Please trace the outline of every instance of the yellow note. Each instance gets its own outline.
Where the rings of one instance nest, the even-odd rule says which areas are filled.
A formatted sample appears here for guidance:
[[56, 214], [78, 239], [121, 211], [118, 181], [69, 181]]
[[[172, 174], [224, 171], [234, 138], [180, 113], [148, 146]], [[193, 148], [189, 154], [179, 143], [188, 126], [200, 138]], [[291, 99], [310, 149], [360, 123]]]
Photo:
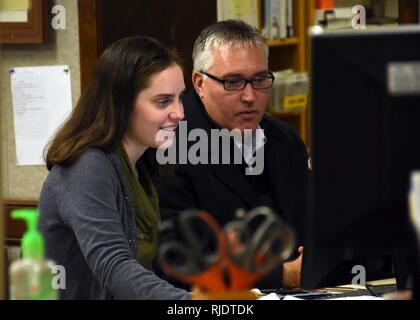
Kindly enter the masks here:
[[307, 96], [305, 93], [304, 95], [300, 95], [286, 96], [284, 99], [284, 109], [289, 110], [299, 109], [303, 109], [306, 108], [307, 102]]

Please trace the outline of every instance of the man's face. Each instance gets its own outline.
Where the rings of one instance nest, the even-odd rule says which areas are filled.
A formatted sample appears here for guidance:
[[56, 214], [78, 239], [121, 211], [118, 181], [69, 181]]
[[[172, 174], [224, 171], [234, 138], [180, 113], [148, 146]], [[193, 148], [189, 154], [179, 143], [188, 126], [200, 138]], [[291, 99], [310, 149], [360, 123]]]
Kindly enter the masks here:
[[[264, 114], [269, 96], [269, 89], [255, 90], [249, 82], [244, 89], [239, 91], [225, 91], [223, 84], [209, 78], [204, 79], [202, 74], [198, 73], [193, 73], [193, 81], [196, 88], [210, 117], [221, 127], [231, 130], [236, 128], [241, 130], [248, 129], [256, 130]], [[240, 78], [249, 79], [268, 73], [268, 61], [261, 47], [254, 45], [254, 46], [234, 48], [223, 47], [213, 49], [213, 65], [206, 72], [222, 79], [233, 78]]]

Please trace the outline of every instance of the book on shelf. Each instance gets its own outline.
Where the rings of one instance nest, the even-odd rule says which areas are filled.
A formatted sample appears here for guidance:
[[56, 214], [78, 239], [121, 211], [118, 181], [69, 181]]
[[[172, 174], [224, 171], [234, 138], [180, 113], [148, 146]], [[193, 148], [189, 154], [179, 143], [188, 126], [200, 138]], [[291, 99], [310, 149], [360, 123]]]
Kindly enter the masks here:
[[287, 36], [290, 37], [294, 37], [294, 33], [293, 16], [293, 0], [287, 0], [287, 8], [286, 6], [287, 14], [287, 21], [286, 26], [287, 24]]
[[264, 0], [264, 27], [263, 32], [264, 36], [268, 39], [284, 39], [288, 37], [288, 30], [293, 30], [293, 19], [289, 19], [288, 12], [288, 5], [293, 3], [288, 0]]

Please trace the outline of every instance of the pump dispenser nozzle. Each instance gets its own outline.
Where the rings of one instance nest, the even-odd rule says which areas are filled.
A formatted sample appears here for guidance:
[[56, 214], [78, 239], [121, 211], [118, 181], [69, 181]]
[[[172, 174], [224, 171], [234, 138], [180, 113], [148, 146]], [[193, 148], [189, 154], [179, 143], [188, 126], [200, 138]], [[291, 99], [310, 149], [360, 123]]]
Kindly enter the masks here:
[[11, 214], [12, 218], [17, 219], [22, 219], [26, 221], [27, 225], [27, 231], [24, 233], [22, 241], [22, 257], [25, 259], [33, 259], [38, 260], [44, 258], [45, 249], [43, 237], [40, 233], [37, 228], [37, 224], [39, 215], [37, 209], [20, 209], [12, 212]]

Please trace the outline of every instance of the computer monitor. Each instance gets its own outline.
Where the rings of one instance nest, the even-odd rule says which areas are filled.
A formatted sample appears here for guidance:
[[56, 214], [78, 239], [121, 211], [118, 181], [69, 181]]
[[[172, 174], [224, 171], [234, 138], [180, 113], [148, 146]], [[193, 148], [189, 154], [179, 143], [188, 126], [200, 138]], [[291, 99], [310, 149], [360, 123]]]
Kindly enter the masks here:
[[409, 223], [407, 198], [409, 187], [409, 176], [411, 171], [420, 169], [420, 28], [411, 26], [380, 30], [319, 32], [311, 34], [312, 52], [312, 97], [311, 120], [312, 176], [310, 186], [310, 202], [306, 228], [306, 235], [302, 271], [302, 287], [310, 289], [362, 281], [364, 266], [367, 281], [396, 275], [399, 287], [404, 287], [411, 268], [410, 260], [413, 256], [411, 227]]

